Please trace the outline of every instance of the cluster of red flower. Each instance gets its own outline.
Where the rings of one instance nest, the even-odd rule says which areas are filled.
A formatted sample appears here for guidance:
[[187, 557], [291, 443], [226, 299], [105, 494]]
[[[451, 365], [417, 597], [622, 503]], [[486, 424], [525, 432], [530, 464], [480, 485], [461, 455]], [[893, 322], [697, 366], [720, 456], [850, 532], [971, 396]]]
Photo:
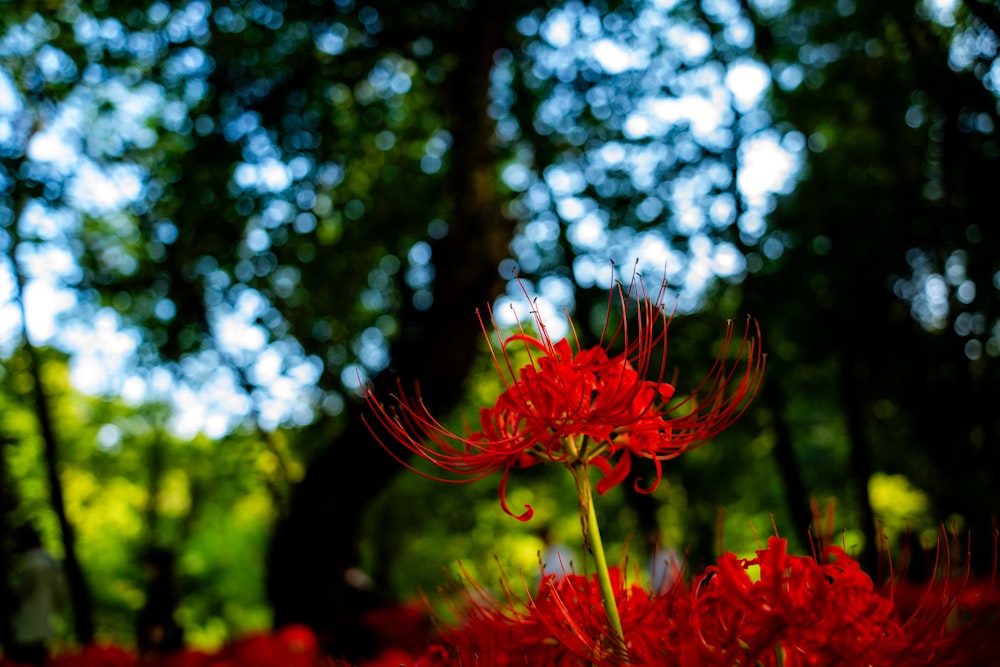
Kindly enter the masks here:
[[473, 581], [467, 581], [466, 606], [460, 610], [460, 621], [420, 655], [392, 649], [362, 667], [455, 667], [533, 665], [572, 667], [627, 665], [677, 667], [752, 666], [768, 667], [871, 666], [1000, 666], [1000, 637], [997, 626], [1000, 601], [989, 583], [975, 599], [966, 598], [973, 587], [964, 579], [922, 585], [920, 605], [907, 613], [892, 599], [893, 589], [878, 590], [856, 562], [839, 547], [827, 546], [817, 558], [788, 555], [785, 540], [774, 536], [753, 558], [741, 559], [729, 552], [688, 584], [681, 579], [663, 595], [652, 595], [646, 587], [625, 582], [617, 569], [612, 569], [616, 601], [627, 642], [623, 650], [618, 646], [604, 611], [596, 578], [579, 575], [547, 576], [534, 596], [515, 596], [509, 587], [501, 600]]

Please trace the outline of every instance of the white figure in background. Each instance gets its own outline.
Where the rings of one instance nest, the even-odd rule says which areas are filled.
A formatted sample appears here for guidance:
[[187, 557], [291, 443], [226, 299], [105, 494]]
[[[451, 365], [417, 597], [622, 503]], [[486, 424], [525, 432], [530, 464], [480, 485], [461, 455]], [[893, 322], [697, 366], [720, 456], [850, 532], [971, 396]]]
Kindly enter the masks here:
[[682, 576], [683, 567], [681, 556], [675, 548], [665, 546], [661, 543], [659, 533], [655, 532], [650, 538], [650, 573], [651, 589], [655, 595], [663, 595], [669, 592]]
[[50, 645], [57, 637], [57, 620], [66, 598], [66, 585], [61, 563], [44, 548], [39, 532], [34, 526], [25, 525], [16, 532], [18, 554], [15, 560], [12, 585], [15, 598], [15, 611], [11, 620], [12, 642], [7, 648], [6, 657], [16, 664], [33, 665], [43, 665], [48, 661]]

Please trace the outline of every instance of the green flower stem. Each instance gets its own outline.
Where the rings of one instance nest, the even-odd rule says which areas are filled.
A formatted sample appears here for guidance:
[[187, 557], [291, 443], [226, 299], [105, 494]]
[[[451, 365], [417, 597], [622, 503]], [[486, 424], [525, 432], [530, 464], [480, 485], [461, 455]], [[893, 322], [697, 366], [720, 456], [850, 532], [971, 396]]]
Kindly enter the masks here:
[[625, 639], [616, 601], [601, 537], [591, 489], [589, 469], [586, 463], [577, 463], [572, 467], [580, 496], [580, 507], [586, 514], [586, 532], [584, 536], [585, 546], [590, 549], [594, 557], [597, 575], [602, 595], [603, 604], [616, 640], [618, 650], [624, 653]]

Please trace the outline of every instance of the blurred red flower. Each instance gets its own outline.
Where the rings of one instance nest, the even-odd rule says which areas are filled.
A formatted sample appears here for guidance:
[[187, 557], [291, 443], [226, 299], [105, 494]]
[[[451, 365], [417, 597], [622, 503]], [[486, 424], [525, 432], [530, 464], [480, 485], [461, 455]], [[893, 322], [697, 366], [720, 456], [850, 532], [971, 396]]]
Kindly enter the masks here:
[[287, 667], [314, 667], [320, 663], [320, 652], [318, 640], [308, 627], [300, 625], [288, 625], [271, 634], [265, 633], [251, 634], [229, 644], [207, 661], [206, 667], [269, 667], [275, 665], [283, 665]]

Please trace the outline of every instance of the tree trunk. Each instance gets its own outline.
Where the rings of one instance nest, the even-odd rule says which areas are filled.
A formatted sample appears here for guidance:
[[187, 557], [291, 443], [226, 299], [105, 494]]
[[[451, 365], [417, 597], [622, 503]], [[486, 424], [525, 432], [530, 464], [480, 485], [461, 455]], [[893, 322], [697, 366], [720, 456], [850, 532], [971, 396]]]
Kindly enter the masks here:
[[775, 433], [775, 459], [785, 489], [786, 503], [792, 517], [794, 534], [801, 540], [803, 545], [810, 545], [810, 527], [813, 521], [810, 499], [802, 476], [802, 472], [794, 446], [794, 440], [785, 415], [787, 402], [780, 379], [772, 375], [764, 384], [762, 390], [764, 402], [771, 413], [773, 421], [772, 426]]
[[78, 642], [85, 645], [93, 642], [95, 630], [93, 615], [93, 603], [89, 588], [75, 550], [75, 534], [66, 512], [63, 490], [59, 473], [59, 444], [52, 421], [51, 413], [44, 387], [37, 352], [25, 337], [25, 349], [30, 359], [30, 367], [34, 382], [35, 409], [44, 445], [44, 456], [52, 508], [56, 515], [59, 523], [64, 553], [64, 566], [73, 613], [74, 634]]
[[[477, 355], [481, 336], [474, 310], [490, 303], [502, 290], [504, 282], [496, 267], [507, 256], [514, 225], [501, 214], [502, 205], [496, 189], [496, 159], [492, 150], [494, 123], [487, 113], [494, 52], [501, 46], [500, 29], [508, 23], [500, 14], [511, 11], [501, 3], [482, 2], [466, 14], [466, 24], [455, 31], [453, 49], [461, 55], [444, 100], [453, 138], [447, 196], [453, 204], [447, 236], [432, 243], [432, 257], [436, 273], [432, 305], [424, 311], [407, 306], [400, 315], [400, 336], [392, 345], [392, 366], [373, 380], [375, 394], [386, 398], [394, 389], [397, 377], [410, 389], [418, 380], [423, 401], [439, 415], [452, 408], [460, 400], [463, 382]], [[361, 419], [365, 406], [353, 405], [347, 418], [347, 426], [311, 465], [303, 481], [295, 488], [288, 516], [279, 523], [272, 540], [268, 566], [268, 587], [276, 625], [302, 621], [316, 630], [326, 650], [334, 656], [356, 660], [376, 649], [359, 619], [364, 607], [378, 602], [371, 594], [353, 587], [349, 581], [359, 562], [357, 543], [364, 508], [401, 468], [375, 441]]]
[[849, 466], [855, 498], [861, 517], [861, 527], [865, 542], [865, 548], [860, 552], [858, 561], [867, 572], [874, 574], [878, 566], [878, 544], [875, 518], [868, 487], [869, 481], [873, 473], [872, 448], [865, 424], [863, 404], [858, 391], [859, 384], [857, 356], [848, 343], [844, 349], [838, 371], [839, 398], [848, 436], [849, 456]]
[[[23, 348], [28, 358], [28, 366], [33, 382], [34, 409], [43, 443], [44, 462], [50, 493], [51, 505], [59, 523], [64, 554], [64, 567], [73, 613], [75, 638], [82, 644], [90, 644], [94, 640], [93, 602], [84, 574], [76, 554], [74, 531], [66, 512], [63, 489], [59, 475], [59, 443], [53, 422], [49, 400], [46, 392], [38, 353], [31, 341], [27, 330], [25, 305], [23, 297], [24, 279], [16, 261], [17, 237], [13, 232], [9, 258], [17, 289], [16, 297], [19, 306], [22, 326]], [[19, 206], [18, 215], [23, 208]]]
[[[0, 540], [0, 572], [11, 572], [13, 565], [13, 556], [10, 536], [14, 528], [13, 521], [13, 513], [18, 501], [14, 487], [9, 477], [9, 471], [7, 467], [7, 448], [12, 442], [4, 433], [0, 433]], [[0, 577], [0, 619], [8, 619], [13, 617], [15, 600], [9, 577]], [[11, 628], [10, 623], [6, 621], [0, 622], [0, 644], [6, 647], [11, 639]]]

